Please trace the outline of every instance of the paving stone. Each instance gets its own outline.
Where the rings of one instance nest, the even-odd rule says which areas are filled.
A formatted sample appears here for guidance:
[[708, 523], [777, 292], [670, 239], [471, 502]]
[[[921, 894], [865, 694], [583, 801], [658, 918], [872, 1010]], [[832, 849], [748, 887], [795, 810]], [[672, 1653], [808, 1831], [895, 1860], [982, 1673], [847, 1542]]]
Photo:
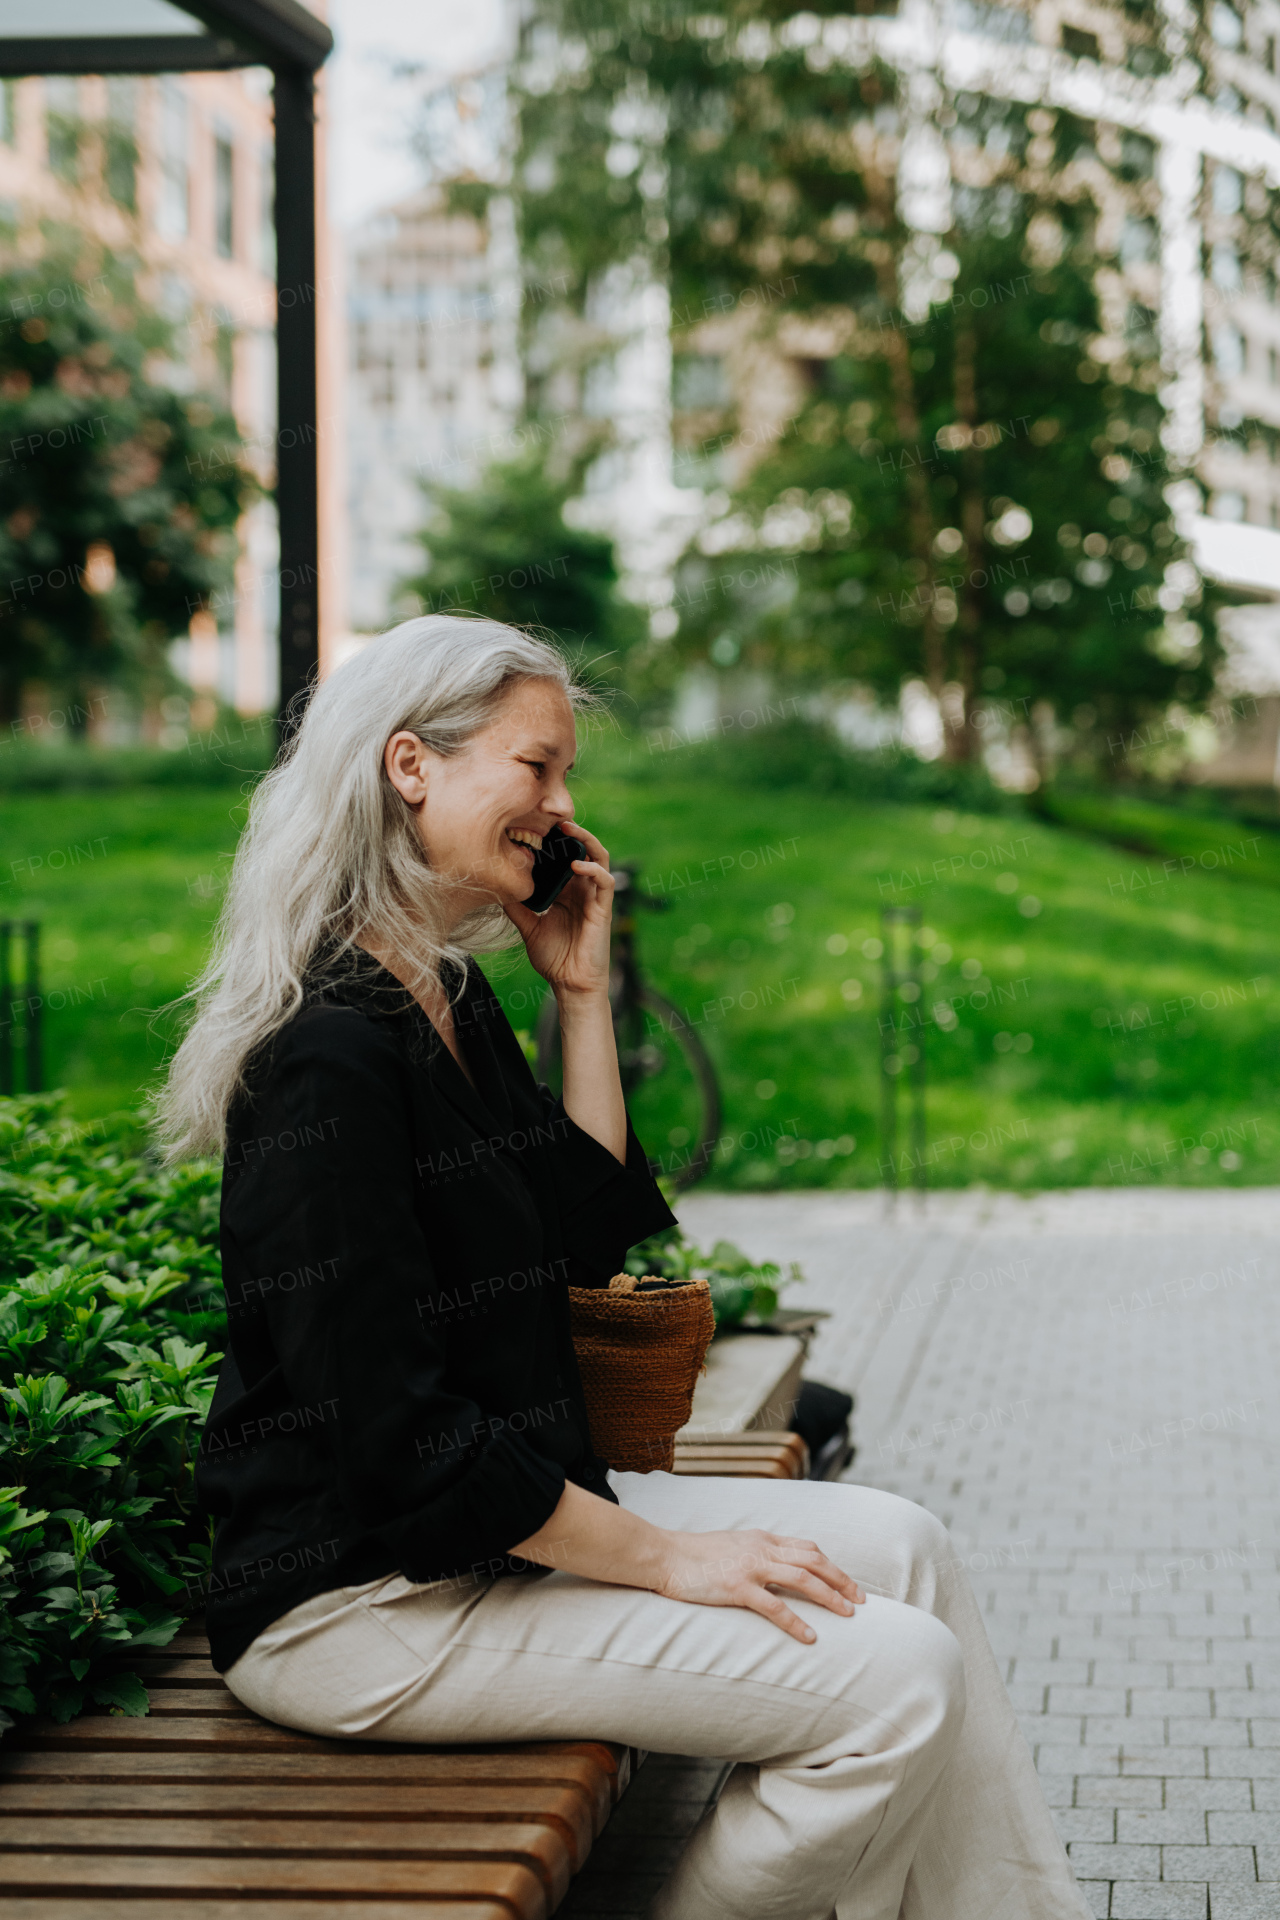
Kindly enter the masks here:
[[1280, 1889], [1258, 1886], [1252, 1887], [1241, 1886], [1224, 1888], [1214, 1887], [1211, 1891], [1211, 1920], [1280, 1920]]
[[[1205, 1749], [1193, 1747], [1187, 1748], [1131, 1749], [1125, 1746], [1120, 1768], [1125, 1775], [1156, 1774], [1165, 1778], [1175, 1776], [1204, 1778], [1206, 1771]], [[1227, 1759], [1231, 1754], [1231, 1749], [1224, 1749], [1221, 1755], [1209, 1757]]]
[[1211, 1811], [1208, 1816], [1210, 1843], [1225, 1845], [1251, 1845], [1276, 1842], [1280, 1828], [1272, 1812], [1239, 1809]]
[[1111, 1920], [1207, 1920], [1207, 1887], [1180, 1886], [1151, 1882], [1119, 1882], [1112, 1887]]
[[1164, 1879], [1170, 1881], [1191, 1880], [1253, 1884], [1257, 1879], [1253, 1848], [1241, 1846], [1191, 1846], [1167, 1845], [1162, 1848], [1162, 1871]]
[[1221, 1717], [1184, 1719], [1171, 1714], [1168, 1724], [1171, 1744], [1183, 1746], [1226, 1747], [1246, 1746], [1250, 1744], [1248, 1723], [1241, 1719]]
[[1124, 1809], [1119, 1812], [1116, 1837], [1120, 1843], [1206, 1845], [1208, 1839], [1205, 1813], [1187, 1809], [1159, 1810]]
[[1088, 1716], [1086, 1720], [1085, 1739], [1088, 1745], [1102, 1745], [1117, 1744], [1127, 1753], [1134, 1750], [1155, 1748], [1166, 1743], [1166, 1724], [1163, 1719], [1150, 1716], [1120, 1716], [1101, 1714]]
[[1110, 1843], [1116, 1839], [1114, 1811], [1106, 1808], [1054, 1808], [1054, 1822], [1064, 1843], [1075, 1841], [1091, 1841]]
[[1280, 1750], [1269, 1748], [1236, 1749], [1226, 1747], [1209, 1752], [1209, 1769], [1211, 1774], [1221, 1777], [1244, 1775], [1256, 1781], [1262, 1778], [1273, 1779], [1280, 1778]]
[[1170, 1809], [1197, 1809], [1206, 1810], [1227, 1809], [1248, 1810], [1251, 1805], [1250, 1782], [1246, 1779], [1168, 1779], [1164, 1784], [1165, 1806]]
[[1142, 1880], [1158, 1880], [1160, 1876], [1160, 1855], [1158, 1846], [1107, 1844], [1081, 1842], [1070, 1845], [1069, 1852], [1077, 1877]]
[[1080, 1889], [1096, 1920], [1107, 1920], [1111, 1910], [1110, 1905], [1111, 1887], [1108, 1881], [1080, 1881]]
[[1157, 1778], [1090, 1778], [1078, 1779], [1075, 1804], [1082, 1807], [1099, 1805], [1120, 1808], [1140, 1808], [1161, 1809], [1163, 1802], [1163, 1782]]

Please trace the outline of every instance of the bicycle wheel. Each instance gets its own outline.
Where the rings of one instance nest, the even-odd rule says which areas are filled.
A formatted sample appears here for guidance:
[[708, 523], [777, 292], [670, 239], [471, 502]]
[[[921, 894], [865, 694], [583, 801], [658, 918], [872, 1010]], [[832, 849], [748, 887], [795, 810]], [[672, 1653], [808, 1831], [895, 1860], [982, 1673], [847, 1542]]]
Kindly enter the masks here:
[[[699, 1036], [672, 1001], [643, 985], [636, 1000], [621, 1009], [615, 1004], [614, 1023], [624, 1095], [636, 1134], [658, 1171], [683, 1190], [705, 1175], [721, 1129], [720, 1094], [713, 1065]], [[558, 1093], [561, 1087], [559, 1023], [554, 1001], [548, 1001], [541, 1010], [537, 1030], [538, 1075]]]

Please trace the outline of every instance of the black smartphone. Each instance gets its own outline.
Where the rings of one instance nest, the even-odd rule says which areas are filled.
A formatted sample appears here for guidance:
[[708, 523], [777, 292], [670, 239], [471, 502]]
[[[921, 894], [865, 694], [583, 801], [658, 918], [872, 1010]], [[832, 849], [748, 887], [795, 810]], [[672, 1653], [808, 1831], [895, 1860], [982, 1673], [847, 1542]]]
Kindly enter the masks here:
[[538, 913], [545, 912], [555, 901], [573, 876], [572, 861], [589, 857], [585, 843], [556, 826], [544, 838], [542, 847], [535, 852], [533, 868], [534, 892], [521, 904]]

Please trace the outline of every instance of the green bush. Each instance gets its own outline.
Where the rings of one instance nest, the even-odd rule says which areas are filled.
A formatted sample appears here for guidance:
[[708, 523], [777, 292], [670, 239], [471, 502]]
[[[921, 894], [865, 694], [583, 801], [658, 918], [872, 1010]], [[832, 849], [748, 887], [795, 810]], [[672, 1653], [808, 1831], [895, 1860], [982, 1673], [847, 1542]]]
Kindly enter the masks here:
[[241, 720], [232, 715], [208, 733], [190, 735], [185, 746], [172, 751], [156, 747], [57, 746], [10, 743], [0, 733], [0, 793], [46, 793], [115, 790], [151, 787], [251, 787], [272, 764], [276, 753], [276, 730], [269, 718]]
[[830, 727], [798, 717], [750, 732], [733, 732], [692, 743], [664, 746], [663, 729], [650, 735], [648, 762], [638, 744], [631, 744], [629, 777], [668, 784], [687, 779], [707, 779], [718, 784], [767, 790], [802, 790], [866, 801], [948, 805], [976, 813], [1010, 814], [1023, 811], [1023, 800], [998, 788], [981, 765], [922, 760], [909, 750], [891, 745], [870, 753], [845, 746]]
[[218, 1168], [206, 1163], [166, 1172], [128, 1151], [133, 1125], [125, 1118], [76, 1128], [64, 1122], [59, 1095], [0, 1099], [0, 1602], [0, 1705], [11, 1714], [47, 1713], [67, 1721], [91, 1700], [133, 1715], [147, 1712], [146, 1692], [128, 1660], [130, 1648], [167, 1643], [200, 1588], [209, 1562], [209, 1528], [195, 1510], [191, 1456], [213, 1392], [218, 1354], [207, 1349], [224, 1326], [217, 1250]]

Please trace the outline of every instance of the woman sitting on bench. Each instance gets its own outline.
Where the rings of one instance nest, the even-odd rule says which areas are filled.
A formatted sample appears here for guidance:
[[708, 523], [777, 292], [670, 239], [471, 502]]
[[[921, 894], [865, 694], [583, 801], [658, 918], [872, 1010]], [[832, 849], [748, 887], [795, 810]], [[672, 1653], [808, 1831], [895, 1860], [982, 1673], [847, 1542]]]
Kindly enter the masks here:
[[[608, 998], [611, 881], [607, 849], [574, 815], [567, 785], [581, 695], [552, 647], [487, 620], [432, 616], [383, 635], [319, 686], [288, 752], [255, 792], [193, 1024], [172, 1065], [162, 1107], [173, 1154], [224, 1151], [221, 1236], [230, 1339], [197, 1470], [202, 1499], [218, 1520], [207, 1613], [214, 1658], [237, 1697], [270, 1720], [320, 1736], [403, 1742], [599, 1739], [738, 1762], [656, 1902], [664, 1920], [1080, 1920], [1087, 1915], [1004, 1691], [967, 1578], [942, 1526], [918, 1505], [863, 1486], [614, 1473], [595, 1457], [570, 1334], [568, 1286], [603, 1286], [633, 1245], [672, 1221], [624, 1111]], [[563, 1100], [536, 1086], [520, 1044], [472, 956], [521, 941], [557, 999], [563, 1047]], [[535, 847], [561, 822], [589, 849], [557, 903], [541, 916], [528, 909]]]

